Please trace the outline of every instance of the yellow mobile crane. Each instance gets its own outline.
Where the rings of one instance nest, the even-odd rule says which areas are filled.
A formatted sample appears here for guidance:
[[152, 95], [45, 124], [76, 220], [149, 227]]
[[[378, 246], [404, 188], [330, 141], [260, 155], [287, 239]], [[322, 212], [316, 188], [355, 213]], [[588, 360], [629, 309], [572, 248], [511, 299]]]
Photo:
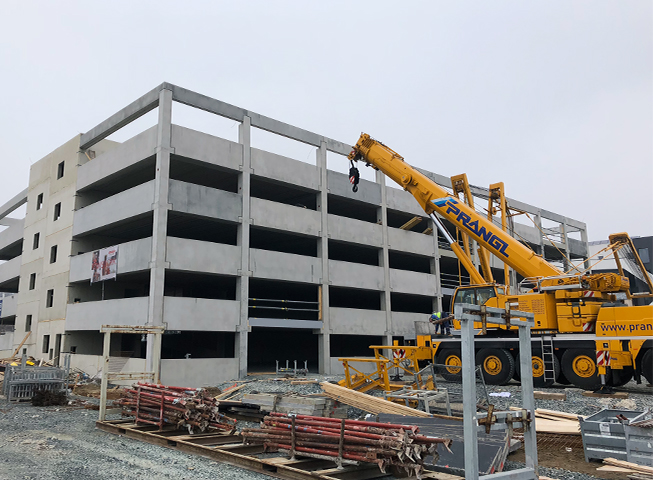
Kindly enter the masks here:
[[[362, 161], [383, 173], [412, 194], [437, 227], [470, 275], [470, 285], [457, 287], [452, 304], [468, 303], [533, 312], [535, 316], [533, 355], [534, 380], [536, 385], [545, 386], [554, 382], [571, 383], [583, 389], [593, 389], [602, 385], [600, 373], [605, 384], [616, 386], [629, 382], [634, 373], [639, 382], [640, 374], [653, 384], [653, 305], [629, 306], [619, 299], [633, 297], [629, 292], [630, 282], [622, 273], [565, 274], [482, 216], [407, 163], [399, 154], [363, 133], [348, 158], [351, 162], [350, 179], [357, 191], [358, 175], [354, 162]], [[487, 384], [505, 384], [520, 374], [516, 369], [519, 345], [513, 327], [479, 323], [482, 334], [476, 342], [476, 362], [481, 365]], [[510, 295], [499, 285], [486, 283], [469, 258], [435, 213], [443, 217], [530, 282], [533, 286], [528, 293]], [[459, 378], [461, 362], [459, 340], [418, 335], [416, 342], [421, 349], [420, 359], [444, 365], [444, 377]], [[624, 247], [624, 233], [610, 238], [612, 249]]]

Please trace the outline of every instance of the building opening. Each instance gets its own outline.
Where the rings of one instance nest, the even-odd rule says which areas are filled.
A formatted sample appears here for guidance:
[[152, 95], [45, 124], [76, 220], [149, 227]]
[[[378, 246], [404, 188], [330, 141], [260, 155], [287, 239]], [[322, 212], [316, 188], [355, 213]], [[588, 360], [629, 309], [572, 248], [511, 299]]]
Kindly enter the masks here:
[[252, 331], [248, 335], [248, 372], [274, 372], [277, 359], [280, 367], [285, 367], [287, 359], [292, 368], [294, 360], [297, 360], [297, 368], [304, 368], [304, 361], [308, 361], [309, 372], [318, 372], [318, 340], [319, 336], [309, 329], [272, 328], [262, 327], [252, 327]]

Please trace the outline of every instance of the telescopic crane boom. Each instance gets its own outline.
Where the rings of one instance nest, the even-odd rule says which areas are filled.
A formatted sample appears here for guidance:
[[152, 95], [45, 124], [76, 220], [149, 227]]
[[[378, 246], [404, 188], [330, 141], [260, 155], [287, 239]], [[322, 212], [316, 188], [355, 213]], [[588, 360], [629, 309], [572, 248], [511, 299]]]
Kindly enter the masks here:
[[457, 257], [462, 261], [472, 278], [473, 283], [481, 284], [485, 282], [472, 263], [463, 261], [467, 256], [436, 215], [436, 212], [464, 231], [496, 256], [525, 277], [545, 277], [558, 276], [563, 273], [537, 255], [537, 254], [496, 227], [470, 207], [449, 195], [449, 193], [416, 169], [405, 162], [403, 158], [393, 150], [363, 133], [348, 158], [352, 161], [362, 160], [382, 172], [411, 193], [434, 222], [442, 234], [446, 238]]

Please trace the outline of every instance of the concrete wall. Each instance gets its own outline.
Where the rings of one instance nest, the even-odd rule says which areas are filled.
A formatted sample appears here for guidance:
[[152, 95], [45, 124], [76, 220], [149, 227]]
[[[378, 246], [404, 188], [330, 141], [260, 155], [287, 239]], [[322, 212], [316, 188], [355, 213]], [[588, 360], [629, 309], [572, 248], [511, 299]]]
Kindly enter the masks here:
[[143, 325], [147, 322], [148, 297], [137, 297], [135, 298], [129, 298], [80, 303], [68, 305], [66, 320], [66, 330], [93, 330], [98, 331], [102, 325]]
[[[117, 272], [122, 274], [146, 270], [148, 269], [151, 256], [151, 238], [145, 238], [129, 242], [118, 244], [118, 259]], [[75, 256], [71, 258], [70, 267], [70, 282], [89, 281], [91, 277], [92, 251], [84, 254]]]
[[169, 203], [171, 203], [173, 211], [185, 213], [234, 222], [238, 222], [242, 212], [242, 198], [240, 195], [212, 188], [174, 180], [170, 180], [169, 185]]
[[375, 335], [380, 336], [385, 334], [386, 328], [386, 315], [384, 311], [378, 311], [347, 308], [340, 308], [330, 307], [329, 311], [330, 317], [330, 326], [333, 334], [368, 335]]
[[72, 234], [79, 235], [89, 233], [102, 227], [128, 219], [152, 210], [152, 205], [154, 198], [154, 182], [153, 180], [124, 191], [76, 211]]
[[240, 254], [240, 247], [224, 244], [177, 238], [173, 237], [167, 237], [167, 260], [170, 265], [169, 269], [227, 275], [237, 275], [239, 266], [238, 262]]
[[14, 316], [16, 315], [17, 303], [18, 294], [14, 294], [12, 295], [7, 295], [2, 298], [3, 303], [2, 304], [2, 309], [0, 313], [0, 318], [4, 318]]
[[291, 281], [314, 284], [319, 282], [322, 275], [321, 270], [321, 263], [318, 258], [272, 251], [254, 249], [250, 249], [250, 266], [254, 277]]
[[215, 386], [218, 384], [238, 377], [238, 359], [231, 358], [194, 359], [163, 359], [161, 362], [161, 381], [163, 384], [189, 387], [202, 387]]
[[15, 224], [8, 227], [0, 232], [0, 252], [7, 247], [15, 244], [19, 242], [23, 239], [24, 224], [24, 220], [22, 219]]
[[223, 167], [234, 170], [239, 170], [242, 163], [242, 145], [231, 141], [186, 128], [176, 125], [172, 125], [171, 144], [175, 154], [182, 157], [191, 158], [195, 160], [209, 164]]
[[10, 260], [0, 263], [0, 284], [14, 280], [20, 276], [22, 258], [20, 256]]
[[172, 330], [199, 331], [235, 331], [239, 321], [240, 301], [177, 297], [164, 297], [164, 321], [167, 325], [167, 329]]

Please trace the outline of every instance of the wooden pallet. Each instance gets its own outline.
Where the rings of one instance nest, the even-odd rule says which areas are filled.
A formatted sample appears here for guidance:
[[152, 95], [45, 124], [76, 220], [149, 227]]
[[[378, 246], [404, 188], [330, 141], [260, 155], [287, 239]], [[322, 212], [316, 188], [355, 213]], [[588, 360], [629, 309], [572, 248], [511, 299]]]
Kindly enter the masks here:
[[[145, 425], [137, 425], [130, 419], [121, 420], [96, 422], [96, 427], [106, 432], [180, 451], [184, 453], [203, 456], [219, 462], [228, 464], [282, 479], [303, 480], [360, 480], [382, 478], [390, 475], [381, 473], [377, 466], [372, 464], [364, 464], [339, 468], [332, 461], [298, 457], [290, 459], [280, 453], [278, 457], [270, 457], [269, 451], [262, 459], [263, 445], [243, 445], [241, 436], [222, 433], [200, 433], [188, 435], [185, 431], [166, 427], [160, 432], [157, 426]], [[428, 471], [424, 473], [423, 478], [437, 480], [464, 480], [460, 477], [444, 473]]]

